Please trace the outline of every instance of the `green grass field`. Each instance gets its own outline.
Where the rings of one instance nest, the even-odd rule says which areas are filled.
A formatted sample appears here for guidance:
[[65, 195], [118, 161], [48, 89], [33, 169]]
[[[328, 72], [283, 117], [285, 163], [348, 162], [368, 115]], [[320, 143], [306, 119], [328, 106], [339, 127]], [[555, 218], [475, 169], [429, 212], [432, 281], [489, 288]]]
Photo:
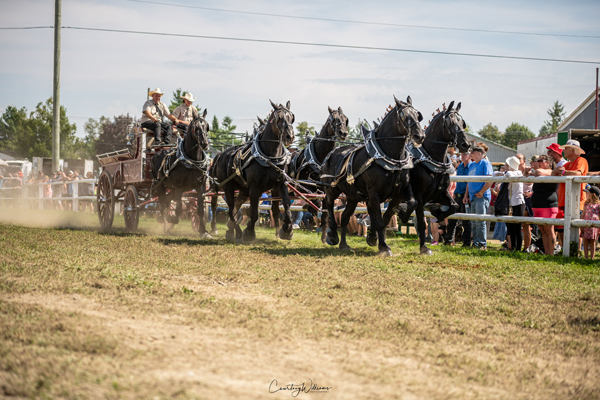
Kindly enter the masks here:
[[[432, 257], [418, 256], [418, 244], [412, 239], [389, 238], [394, 257], [381, 258], [357, 236], [348, 240], [355, 252], [344, 253], [322, 244], [316, 234], [297, 230], [291, 242], [275, 240], [273, 229], [257, 229], [257, 242], [243, 245], [226, 244], [223, 225], [216, 239], [199, 240], [186, 220], [164, 236], [155, 220], [141, 219], [139, 234], [125, 233], [123, 219], [117, 216], [111, 233], [99, 232], [97, 216], [36, 210], [0, 210], [0, 395], [27, 398], [145, 398], [242, 399], [287, 398], [360, 399], [568, 398], [577, 399], [600, 398], [600, 262], [594, 261], [436, 246]], [[291, 383], [309, 388], [312, 383], [325, 388], [321, 393], [279, 390]]]

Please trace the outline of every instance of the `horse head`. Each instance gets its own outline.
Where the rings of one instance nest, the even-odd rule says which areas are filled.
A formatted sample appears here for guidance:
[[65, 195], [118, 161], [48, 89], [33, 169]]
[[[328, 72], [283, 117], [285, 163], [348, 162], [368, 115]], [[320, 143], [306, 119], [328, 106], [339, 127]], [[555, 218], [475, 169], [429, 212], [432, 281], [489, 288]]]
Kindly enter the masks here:
[[286, 106], [274, 104], [270, 99], [273, 110], [269, 119], [269, 123], [273, 132], [276, 133], [279, 138], [280, 142], [282, 142], [285, 147], [290, 146], [295, 140], [293, 125], [295, 118], [294, 114], [290, 110], [290, 101], [287, 102]]
[[330, 114], [327, 121], [328, 125], [327, 136], [331, 138], [340, 140], [345, 141], [348, 135], [348, 130], [349, 120], [340, 107], [336, 110], [334, 110], [329, 107], [328, 108]]
[[470, 144], [465, 130], [467, 125], [458, 112], [461, 107], [460, 101], [454, 110], [454, 102], [453, 100], [444, 112], [444, 140], [457, 145], [459, 152], [463, 153], [469, 150]]
[[412, 106], [412, 100], [410, 96], [407, 97], [407, 101], [405, 102], [398, 100], [394, 95], [394, 99], [396, 104], [396, 113], [398, 118], [398, 122], [409, 136], [414, 145], [419, 146], [422, 144], [425, 138], [425, 132], [419, 123], [423, 120], [422, 114]]
[[200, 148], [205, 152], [208, 148], [209, 142], [208, 133], [210, 129], [208, 123], [205, 119], [207, 115], [207, 108], [202, 115], [203, 116], [198, 116], [190, 123], [188, 128], [186, 137], [189, 137], [197, 143]]

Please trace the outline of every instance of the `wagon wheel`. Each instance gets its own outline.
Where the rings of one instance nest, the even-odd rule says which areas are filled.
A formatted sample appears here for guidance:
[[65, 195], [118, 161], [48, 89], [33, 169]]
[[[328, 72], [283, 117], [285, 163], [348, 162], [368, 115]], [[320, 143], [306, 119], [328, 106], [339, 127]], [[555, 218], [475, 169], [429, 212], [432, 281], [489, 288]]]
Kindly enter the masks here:
[[139, 221], [139, 199], [137, 190], [135, 186], [131, 185], [127, 187], [124, 199], [124, 214], [123, 212], [126, 227], [129, 232], [133, 232], [137, 229]]
[[111, 228], [113, 223], [115, 208], [115, 201], [113, 181], [111, 174], [106, 170], [104, 170], [99, 177], [97, 195], [97, 206], [100, 225], [103, 230], [107, 230]]

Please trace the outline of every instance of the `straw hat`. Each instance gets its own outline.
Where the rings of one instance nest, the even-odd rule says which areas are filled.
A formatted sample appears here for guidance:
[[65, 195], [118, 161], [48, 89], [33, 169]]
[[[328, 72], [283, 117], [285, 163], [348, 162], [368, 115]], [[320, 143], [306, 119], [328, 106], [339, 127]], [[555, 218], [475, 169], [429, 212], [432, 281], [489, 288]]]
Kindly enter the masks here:
[[180, 96], [180, 98], [185, 99], [191, 102], [195, 101], [197, 99], [189, 92], [184, 95]]
[[158, 94], [162, 96], [165, 93], [163, 92], [162, 92], [160, 88], [156, 88], [154, 89], [149, 92], [149, 96], [152, 96], [154, 94]]
[[506, 164], [508, 165], [510, 169], [515, 170], [515, 171], [519, 169], [520, 164], [520, 160], [517, 157], [513, 156], [514, 157], [510, 157], [505, 160]]
[[570, 148], [574, 149], [575, 151], [579, 151], [579, 154], [585, 154], [585, 152], [582, 148], [581, 150], [580, 142], [576, 140], [570, 139], [572, 140], [568, 140], [566, 144], [562, 146], [560, 146], [561, 149]]

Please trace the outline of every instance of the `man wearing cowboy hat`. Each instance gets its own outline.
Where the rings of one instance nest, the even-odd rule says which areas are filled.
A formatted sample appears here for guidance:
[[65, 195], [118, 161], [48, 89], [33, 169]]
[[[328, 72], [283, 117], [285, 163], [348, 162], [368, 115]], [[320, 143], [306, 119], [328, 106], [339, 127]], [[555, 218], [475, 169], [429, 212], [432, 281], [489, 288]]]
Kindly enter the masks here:
[[[562, 166], [554, 168], [552, 175], [559, 176], [583, 176], [587, 175], [589, 168], [587, 160], [580, 156], [586, 152], [581, 147], [579, 141], [571, 139], [564, 145], [559, 147], [563, 150], [564, 157], [569, 161]], [[559, 210], [564, 210], [565, 204], [565, 184], [561, 183], [558, 190], [559, 198]], [[583, 190], [585, 184], [581, 184], [580, 210], [583, 210], [585, 199], [585, 194]]]
[[173, 112], [173, 116], [175, 116], [179, 121], [176, 127], [185, 134], [189, 125], [194, 119], [198, 117], [198, 110], [192, 104], [193, 101], [197, 99], [189, 92], [179, 97], [183, 99], [183, 104], [179, 105]]
[[154, 131], [155, 144], [159, 144], [161, 141], [161, 132], [164, 134], [162, 142], [169, 145], [172, 132], [172, 124], [163, 122], [163, 117], [166, 117], [172, 121], [177, 125], [180, 121], [171, 114], [167, 106], [159, 100], [164, 93], [158, 88], [157, 88], [149, 92], [149, 95], [153, 98], [144, 103], [142, 111], [141, 127]]

